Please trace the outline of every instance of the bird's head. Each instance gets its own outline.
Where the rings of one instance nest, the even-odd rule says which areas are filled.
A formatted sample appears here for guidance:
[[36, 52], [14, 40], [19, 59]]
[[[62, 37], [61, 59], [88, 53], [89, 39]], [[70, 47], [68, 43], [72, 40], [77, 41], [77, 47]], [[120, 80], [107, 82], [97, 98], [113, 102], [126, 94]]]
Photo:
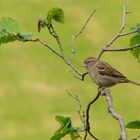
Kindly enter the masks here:
[[82, 66], [88, 69], [89, 69], [96, 63], [97, 59], [94, 57], [90, 57], [88, 58], [83, 62]]

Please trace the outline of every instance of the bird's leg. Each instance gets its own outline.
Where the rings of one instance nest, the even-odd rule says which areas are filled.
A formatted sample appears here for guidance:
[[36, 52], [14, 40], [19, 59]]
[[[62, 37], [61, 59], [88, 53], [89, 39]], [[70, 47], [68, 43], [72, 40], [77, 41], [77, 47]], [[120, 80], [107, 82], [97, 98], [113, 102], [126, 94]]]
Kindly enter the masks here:
[[103, 96], [105, 96], [105, 94], [104, 89], [107, 87], [103, 87], [99, 86], [98, 89], [98, 93]]

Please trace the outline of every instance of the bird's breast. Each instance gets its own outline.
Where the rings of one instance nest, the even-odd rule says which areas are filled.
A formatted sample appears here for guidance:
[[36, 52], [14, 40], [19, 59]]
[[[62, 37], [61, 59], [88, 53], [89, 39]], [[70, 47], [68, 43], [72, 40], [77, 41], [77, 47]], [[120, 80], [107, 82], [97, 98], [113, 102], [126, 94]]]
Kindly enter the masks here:
[[98, 74], [98, 69], [97, 69], [93, 67], [93, 68], [89, 70], [89, 74], [93, 81], [98, 85], [102, 84], [101, 83], [100, 78], [99, 72]]

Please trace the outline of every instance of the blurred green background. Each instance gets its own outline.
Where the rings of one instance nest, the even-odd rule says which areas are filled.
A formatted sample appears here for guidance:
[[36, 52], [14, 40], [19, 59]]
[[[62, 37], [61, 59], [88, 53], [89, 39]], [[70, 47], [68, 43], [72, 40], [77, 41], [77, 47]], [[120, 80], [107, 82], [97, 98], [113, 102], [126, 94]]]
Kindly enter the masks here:
[[[97, 87], [88, 76], [86, 78], [84, 82], [75, 79], [69, 72], [69, 68], [56, 56], [44, 47], [36, 43], [25, 43], [15, 42], [0, 46], [0, 140], [49, 140], [53, 133], [58, 127], [57, 123], [54, 119], [54, 115], [69, 115], [72, 117], [74, 125], [81, 125], [77, 113], [77, 105], [66, 93], [65, 89], [69, 89], [72, 94], [77, 94], [79, 97], [85, 109], [87, 103], [97, 94]], [[118, 31], [121, 25], [122, 13], [122, 0], [106, 0], [54, 0], [0, 0], [0, 17], [12, 17], [18, 21], [23, 32], [34, 32], [34, 38], [39, 37], [57, 50], [58, 47], [54, 39], [50, 37], [49, 33], [45, 30], [38, 34], [37, 31], [37, 19], [42, 15], [46, 15], [47, 11], [52, 7], [61, 7], [65, 12], [66, 20], [64, 25], [58, 23], [54, 23], [55, 28], [59, 34], [68, 56], [70, 55], [69, 50], [72, 35], [78, 32], [87, 18], [96, 7], [97, 11], [84, 31], [82, 35], [78, 38], [74, 44], [74, 48], [77, 52], [74, 58], [74, 63], [80, 71], [85, 72], [80, 66], [84, 59], [89, 56], [96, 56], [102, 46], [106, 44]], [[139, 87], [132, 85], [126, 85], [122, 84], [115, 87], [111, 88], [111, 93], [114, 99], [114, 104], [115, 108], [123, 117], [126, 123], [131, 120], [140, 119], [140, 91]], [[120, 130], [117, 120], [116, 122], [107, 111], [107, 105], [105, 97], [101, 97], [91, 108], [91, 120], [92, 130], [100, 140], [115, 140], [119, 138]], [[126, 75], [130, 79], [140, 82], [140, 65], [134, 57], [128, 52], [123, 52], [121, 53], [106, 53], [102, 58], [102, 60], [106, 61]], [[127, 16], [127, 22], [126, 31], [133, 25], [140, 22], [140, 17], [139, 0], [127, 1], [127, 10], [133, 12]], [[129, 45], [130, 36], [121, 39], [114, 44], [114, 47], [124, 47]], [[128, 130], [129, 137], [133, 137], [139, 132], [137, 131]], [[68, 140], [71, 138], [67, 137], [63, 140]]]

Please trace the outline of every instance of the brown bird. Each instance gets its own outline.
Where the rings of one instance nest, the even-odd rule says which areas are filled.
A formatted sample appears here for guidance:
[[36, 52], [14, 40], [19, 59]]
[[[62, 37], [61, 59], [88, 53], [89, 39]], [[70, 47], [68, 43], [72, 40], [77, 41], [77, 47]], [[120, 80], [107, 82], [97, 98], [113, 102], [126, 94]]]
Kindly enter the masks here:
[[84, 66], [87, 70], [89, 74], [91, 77], [99, 87], [99, 88], [104, 87], [110, 87], [120, 83], [130, 83], [140, 86], [140, 84], [133, 81], [129, 80], [122, 74], [117, 70], [111, 66], [107, 63], [96, 59], [97, 58], [92, 57], [88, 57], [90, 58], [87, 58], [84, 62], [82, 66]]

